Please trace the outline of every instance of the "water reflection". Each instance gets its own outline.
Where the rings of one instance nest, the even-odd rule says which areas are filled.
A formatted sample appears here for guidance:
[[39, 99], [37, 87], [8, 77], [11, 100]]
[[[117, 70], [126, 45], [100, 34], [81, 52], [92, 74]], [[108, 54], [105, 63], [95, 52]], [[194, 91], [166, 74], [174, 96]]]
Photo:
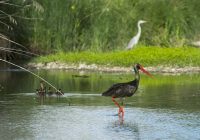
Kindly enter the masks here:
[[[123, 122], [119, 120], [118, 115], [112, 115], [117, 113], [115, 106], [68, 106], [63, 101], [62, 105], [60, 102], [40, 106], [35, 102], [31, 102], [32, 96], [22, 96], [9, 104], [8, 101], [3, 108], [0, 104], [1, 111], [0, 126], [1, 127], [0, 134], [4, 138], [8, 140], [13, 138], [20, 139], [26, 138], [31, 139], [42, 139], [46, 140], [61, 139], [95, 139], [99, 140], [104, 139], [180, 139], [196, 139], [200, 137], [199, 133], [200, 129], [200, 115], [198, 112], [192, 113], [160, 109], [150, 109], [130, 107], [126, 107], [126, 114]], [[56, 96], [53, 100], [56, 101]]]
[[118, 109], [113, 103], [111, 98], [102, 97], [100, 92], [104, 91], [114, 83], [132, 80], [133, 74], [84, 73], [84, 76], [78, 72], [58, 71], [33, 71], [46, 79], [57, 87], [62, 89], [65, 94], [59, 98], [54, 94], [50, 96], [47, 95], [41, 103], [40, 97], [36, 96], [35, 90], [38, 86], [40, 81], [26, 72], [14, 70], [16, 71], [0, 71], [0, 84], [4, 87], [0, 93], [0, 137], [7, 140], [16, 139], [42, 139], [46, 140], [63, 139], [85, 139], [89, 140], [95, 139], [99, 140], [104, 139], [188, 139], [200, 139], [200, 97], [200, 74], [187, 75], [179, 75], [169, 76], [155, 75], [153, 80], [142, 75], [140, 86], [136, 95], [125, 100], [125, 116], [123, 121], [117, 114]]
[[[200, 83], [199, 85], [200, 78], [200, 74], [195, 74], [191, 75], [187, 74], [185, 75], [164, 75], [166, 76], [158, 75], [154, 75], [155, 79], [152, 79], [142, 75], [141, 82], [139, 88], [137, 92], [133, 97], [126, 99], [125, 106], [132, 106], [156, 108], [169, 108], [193, 110], [199, 110], [200, 106], [200, 98], [196, 98], [200, 96]], [[100, 96], [100, 94], [113, 84], [119, 82], [126, 82], [133, 79], [133, 74], [124, 74], [94, 73], [84, 73], [64, 71], [43, 71], [39, 70], [34, 72], [48, 80], [51, 83], [57, 87], [62, 89], [66, 93], [65, 97], [73, 100], [72, 105], [111, 105], [113, 104], [110, 98], [102, 97], [97, 97], [94, 95]], [[0, 84], [3, 88], [1, 89], [0, 94], [7, 94], [30, 93], [35, 93], [35, 89], [37, 89], [39, 84], [40, 80], [34, 77], [27, 72], [14, 70], [15, 71], [1, 71]]]
[[[128, 122], [119, 118], [119, 120], [118, 121], [114, 121], [111, 125], [109, 129], [111, 129], [111, 131], [115, 131], [115, 133], [126, 133], [126, 134], [128, 137], [129, 139], [130, 137], [135, 140], [139, 140], [141, 139], [140, 136], [140, 132], [138, 124], [133, 122], [128, 121]], [[120, 136], [121, 134], [118, 135], [123, 138], [124, 138], [124, 136]]]

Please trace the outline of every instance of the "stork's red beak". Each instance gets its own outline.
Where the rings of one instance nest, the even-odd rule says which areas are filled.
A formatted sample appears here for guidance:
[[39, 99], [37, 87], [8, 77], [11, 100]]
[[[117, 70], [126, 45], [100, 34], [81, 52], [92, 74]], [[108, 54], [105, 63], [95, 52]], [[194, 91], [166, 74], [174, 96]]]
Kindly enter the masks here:
[[146, 74], [150, 77], [153, 78], [153, 76], [141, 66], [140, 65], [140, 70]]

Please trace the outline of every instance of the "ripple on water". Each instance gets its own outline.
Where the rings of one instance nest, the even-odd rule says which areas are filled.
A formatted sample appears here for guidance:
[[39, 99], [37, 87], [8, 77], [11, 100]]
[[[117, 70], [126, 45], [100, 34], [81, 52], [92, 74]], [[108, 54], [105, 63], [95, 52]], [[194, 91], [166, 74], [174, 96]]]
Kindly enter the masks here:
[[149, 109], [135, 108], [126, 108], [126, 115], [123, 124], [116, 115], [117, 110], [116, 108], [101, 106], [103, 107], [89, 106], [82, 107], [78, 106], [39, 106], [32, 109], [32, 115], [29, 119], [28, 126], [29, 124], [29, 130], [32, 134], [35, 139], [46, 139], [50, 140], [57, 139], [88, 139], [86, 140], [98, 139], [151, 139], [196, 139], [200, 138], [200, 126], [195, 124], [200, 124], [200, 114], [191, 114], [179, 113], [168, 110]]

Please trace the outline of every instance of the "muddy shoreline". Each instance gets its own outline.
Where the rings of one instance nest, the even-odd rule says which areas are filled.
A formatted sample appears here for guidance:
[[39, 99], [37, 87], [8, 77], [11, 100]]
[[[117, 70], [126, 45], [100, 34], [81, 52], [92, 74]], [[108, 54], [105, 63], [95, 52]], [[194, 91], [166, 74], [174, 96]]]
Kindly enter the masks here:
[[[29, 69], [38, 69], [55, 70], [76, 70], [80, 71], [84, 70], [89, 71], [109, 72], [130, 72], [132, 68], [131, 67], [127, 67], [109, 66], [110, 65], [104, 66], [97, 65], [95, 64], [87, 65], [83, 63], [79, 64], [68, 64], [60, 62], [50, 62], [48, 63], [28, 63], [25, 67]], [[144, 68], [150, 72], [159, 73], [170, 73], [174, 74], [179, 73], [199, 73], [200, 71], [200, 67], [192, 67], [188, 66], [184, 67], [173, 67], [163, 66], [160, 66], [156, 67], [146, 67]]]

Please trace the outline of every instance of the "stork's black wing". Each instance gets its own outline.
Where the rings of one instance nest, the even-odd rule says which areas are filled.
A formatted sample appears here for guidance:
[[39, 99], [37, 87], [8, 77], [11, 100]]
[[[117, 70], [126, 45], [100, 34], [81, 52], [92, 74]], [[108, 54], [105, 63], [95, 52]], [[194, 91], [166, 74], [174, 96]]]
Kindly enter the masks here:
[[133, 95], [137, 89], [138, 85], [136, 80], [133, 81], [125, 83], [118, 83], [111, 86], [108, 90], [103, 93], [102, 92], [102, 96], [108, 96], [117, 97], [115, 98], [120, 97], [125, 97], [129, 96], [128, 97]]

